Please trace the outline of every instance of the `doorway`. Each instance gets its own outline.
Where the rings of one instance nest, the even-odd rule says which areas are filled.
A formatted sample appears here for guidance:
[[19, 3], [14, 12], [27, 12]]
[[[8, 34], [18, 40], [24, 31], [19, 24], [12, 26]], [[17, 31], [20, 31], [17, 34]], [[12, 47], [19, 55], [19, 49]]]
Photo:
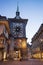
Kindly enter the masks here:
[[14, 60], [20, 60], [21, 58], [21, 54], [20, 50], [16, 50], [15, 52], [14, 50]]

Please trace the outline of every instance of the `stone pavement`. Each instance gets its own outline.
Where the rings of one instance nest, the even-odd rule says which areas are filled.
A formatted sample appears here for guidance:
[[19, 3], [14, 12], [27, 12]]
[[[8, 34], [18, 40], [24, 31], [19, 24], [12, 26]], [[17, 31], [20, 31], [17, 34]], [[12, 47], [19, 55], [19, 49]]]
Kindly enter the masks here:
[[27, 61], [6, 61], [4, 62], [0, 61], [0, 65], [43, 65], [43, 60], [37, 60], [39, 59], [33, 60], [35, 59], [31, 59]]

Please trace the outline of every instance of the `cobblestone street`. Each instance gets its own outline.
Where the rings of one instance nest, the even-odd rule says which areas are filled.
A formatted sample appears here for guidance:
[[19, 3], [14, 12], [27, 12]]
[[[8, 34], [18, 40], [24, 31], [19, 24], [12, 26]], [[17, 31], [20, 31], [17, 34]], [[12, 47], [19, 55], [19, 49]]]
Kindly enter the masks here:
[[31, 59], [27, 61], [12, 61], [0, 62], [0, 65], [43, 65], [43, 60], [35, 60]]

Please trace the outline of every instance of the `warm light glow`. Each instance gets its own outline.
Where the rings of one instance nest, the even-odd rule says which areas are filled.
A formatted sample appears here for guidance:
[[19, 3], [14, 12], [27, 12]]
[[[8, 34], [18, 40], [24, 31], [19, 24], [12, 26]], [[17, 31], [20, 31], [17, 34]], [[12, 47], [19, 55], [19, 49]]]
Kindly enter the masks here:
[[6, 58], [6, 52], [4, 52], [4, 61]]
[[0, 21], [0, 25], [5, 25], [6, 28], [9, 33], [10, 33], [10, 31], [8, 21], [7, 21], [3, 20], [5, 21]]
[[21, 54], [19, 49], [18, 51], [14, 51], [14, 60], [20, 60], [21, 58]]
[[22, 44], [22, 40], [20, 38], [18, 41], [18, 46], [21, 48], [22, 47], [21, 42]]
[[42, 54], [42, 59], [43, 57], [43, 52]]
[[35, 58], [41, 58], [41, 54], [39, 53], [37, 53], [32, 56]]
[[19, 40], [20, 44], [22, 41], [20, 38]]
[[25, 39], [22, 43], [22, 48], [26, 48], [26, 42]]
[[19, 49], [19, 58], [21, 58], [21, 54]]
[[41, 42], [43, 42], [43, 39], [40, 39]]

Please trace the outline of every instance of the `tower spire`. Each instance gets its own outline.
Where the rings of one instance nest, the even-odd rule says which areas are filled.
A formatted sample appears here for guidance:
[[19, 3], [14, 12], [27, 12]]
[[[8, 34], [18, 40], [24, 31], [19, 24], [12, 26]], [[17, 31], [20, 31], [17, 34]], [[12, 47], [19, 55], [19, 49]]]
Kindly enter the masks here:
[[19, 7], [17, 2], [17, 12], [19, 12]]
[[19, 16], [20, 15], [18, 3], [17, 2], [17, 7], [16, 16]]

